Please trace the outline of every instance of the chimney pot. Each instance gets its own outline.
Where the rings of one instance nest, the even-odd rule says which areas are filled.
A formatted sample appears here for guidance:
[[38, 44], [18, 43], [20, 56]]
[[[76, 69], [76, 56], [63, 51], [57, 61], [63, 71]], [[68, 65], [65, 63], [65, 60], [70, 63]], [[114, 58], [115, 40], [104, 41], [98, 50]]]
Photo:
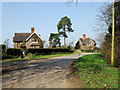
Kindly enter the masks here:
[[31, 28], [31, 33], [35, 32], [34, 31], [34, 27]]
[[83, 34], [83, 40], [85, 40], [86, 36], [86, 34]]

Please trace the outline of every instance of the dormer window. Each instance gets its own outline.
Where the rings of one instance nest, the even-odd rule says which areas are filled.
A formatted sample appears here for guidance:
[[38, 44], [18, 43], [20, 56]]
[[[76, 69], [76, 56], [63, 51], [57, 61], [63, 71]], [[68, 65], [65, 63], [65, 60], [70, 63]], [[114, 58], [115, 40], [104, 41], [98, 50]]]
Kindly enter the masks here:
[[37, 42], [37, 38], [33, 38], [32, 41], [33, 42]]

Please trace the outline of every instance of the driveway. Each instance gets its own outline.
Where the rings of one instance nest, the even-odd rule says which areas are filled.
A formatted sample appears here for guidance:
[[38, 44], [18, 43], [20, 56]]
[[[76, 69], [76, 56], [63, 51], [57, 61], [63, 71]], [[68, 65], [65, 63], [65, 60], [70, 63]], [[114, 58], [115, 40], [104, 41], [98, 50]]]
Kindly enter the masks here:
[[[20, 68], [17, 67], [16, 69], [11, 69], [11, 71], [6, 73], [2, 75], [2, 88], [79, 88], [81, 87], [81, 83], [77, 78], [73, 77], [71, 77], [70, 72], [70, 67], [72, 63], [74, 60], [79, 58], [79, 55], [72, 55], [68, 56], [64, 56], [51, 58], [46, 59], [32, 60], [20, 61], [16, 61], [16, 63], [12, 63], [13, 65], [11, 66], [19, 66]], [[81, 56], [86, 55], [91, 53], [85, 53], [80, 55]]]

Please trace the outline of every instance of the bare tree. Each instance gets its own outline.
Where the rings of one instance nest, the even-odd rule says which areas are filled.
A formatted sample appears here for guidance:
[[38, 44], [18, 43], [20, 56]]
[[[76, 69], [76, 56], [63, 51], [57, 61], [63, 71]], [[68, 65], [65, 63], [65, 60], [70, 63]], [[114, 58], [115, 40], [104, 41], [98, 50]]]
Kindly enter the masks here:
[[[111, 46], [112, 40], [111, 42], [112, 36], [112, 4], [107, 4], [103, 7], [105, 8], [100, 9], [100, 11], [98, 16], [99, 26], [100, 30], [97, 30], [101, 32], [101, 30], [103, 34], [104, 33], [105, 36], [102, 38], [104, 38], [102, 42], [101, 43], [101, 51], [103, 55], [107, 58], [108, 58], [108, 63], [111, 63]], [[114, 54], [114, 66], [119, 67], [120, 67], [120, 53], [119, 55], [120, 51], [120, 47], [119, 49], [120, 45], [120, 18], [119, 20], [120, 14], [120, 2], [115, 2], [115, 28], [114, 35], [115, 33], [114, 46], [114, 51], [115, 49]], [[102, 30], [103, 28], [105, 30]]]
[[4, 42], [4, 43], [6, 46], [6, 48], [9, 48], [9, 39], [6, 39]]
[[77, 3], [74, 5], [78, 5], [78, 0], [67, 0], [65, 4], [68, 6], [70, 6], [74, 3], [73, 2]]

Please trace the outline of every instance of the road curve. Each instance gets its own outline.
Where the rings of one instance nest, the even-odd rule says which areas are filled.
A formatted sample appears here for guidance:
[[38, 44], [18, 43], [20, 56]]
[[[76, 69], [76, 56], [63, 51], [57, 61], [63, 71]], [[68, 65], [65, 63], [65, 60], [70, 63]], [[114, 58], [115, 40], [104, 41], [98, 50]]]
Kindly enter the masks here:
[[[81, 86], [80, 84], [76, 84], [78, 81], [75, 84], [75, 81], [71, 79], [70, 81], [70, 66], [71, 64], [74, 60], [79, 58], [79, 56], [81, 56], [86, 55], [91, 53], [84, 53], [80, 55], [75, 55], [65, 56], [50, 58], [46, 59], [32, 60], [23, 61], [22, 60], [22, 64], [19, 65], [21, 66], [25, 66], [28, 68], [22, 68], [14, 70], [11, 71], [2, 75], [2, 88], [80, 88]], [[17, 61], [20, 62], [21, 62], [21, 61]]]

